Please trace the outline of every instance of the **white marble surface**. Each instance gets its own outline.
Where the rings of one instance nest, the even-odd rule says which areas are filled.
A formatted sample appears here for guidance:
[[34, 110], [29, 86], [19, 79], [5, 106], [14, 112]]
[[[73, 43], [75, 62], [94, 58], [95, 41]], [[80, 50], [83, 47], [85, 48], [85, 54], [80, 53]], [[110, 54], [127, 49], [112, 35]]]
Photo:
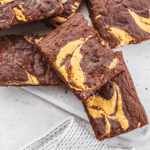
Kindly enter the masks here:
[[[67, 117], [72, 115], [68, 113], [47, 102], [42, 99], [35, 96], [20, 88], [14, 87], [1, 87], [0, 90], [0, 124], [0, 150], [17, 150], [26, 144], [37, 138], [43, 134], [47, 131], [53, 126], [55, 125]], [[129, 147], [133, 146], [138, 150], [149, 150], [150, 148], [150, 138], [143, 142], [133, 142], [125, 140], [119, 137], [115, 137], [106, 141], [108, 145], [115, 146], [125, 146], [125, 147], [129, 146]], [[88, 129], [91, 130], [91, 126], [87, 122], [80, 119], [76, 117], [77, 120]]]

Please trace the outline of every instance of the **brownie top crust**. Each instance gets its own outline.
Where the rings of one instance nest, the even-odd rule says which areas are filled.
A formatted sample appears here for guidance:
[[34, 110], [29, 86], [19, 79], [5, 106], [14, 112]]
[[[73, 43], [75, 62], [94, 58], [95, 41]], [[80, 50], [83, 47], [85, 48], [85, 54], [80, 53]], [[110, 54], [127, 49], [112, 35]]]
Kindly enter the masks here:
[[150, 37], [150, 0], [88, 0], [88, 7], [91, 19], [94, 26], [99, 32], [100, 35], [104, 40], [108, 42], [108, 43], [111, 48], [115, 48], [123, 46], [129, 44], [136, 44], [149, 39]]
[[0, 3], [0, 28], [9, 28], [9, 27], [14, 25], [32, 21], [37, 20], [41, 20], [45, 18], [51, 17], [62, 12], [63, 8], [61, 0], [1, 0]]
[[[23, 36], [15, 35], [11, 35], [9, 36], [0, 36], [0, 85], [3, 86], [16, 86], [37, 85], [49, 85], [62, 84], [62, 82], [57, 76], [53, 70], [44, 58], [40, 55], [35, 47], [26, 40]], [[27, 38], [30, 39], [32, 38]]]
[[53, 67], [69, 88], [74, 92], [76, 96], [81, 97], [85, 99], [96, 90], [98, 89], [111, 78], [123, 70], [123, 66], [120, 60], [120, 56], [115, 54], [112, 50], [108, 48], [105, 42], [101, 39], [99, 37], [97, 33], [94, 29], [88, 22], [81, 13], [77, 13], [63, 24], [44, 38], [37, 44], [42, 53], [44, 53]]
[[[148, 124], [147, 116], [146, 115], [145, 111], [139, 99], [131, 77], [129, 72], [128, 71], [127, 67], [124, 68], [126, 69], [122, 71], [110, 80], [103, 85], [103, 86], [87, 99], [87, 100], [84, 104], [84, 106], [88, 115], [98, 140], [102, 140], [121, 134], [131, 131], [136, 128], [141, 127]], [[120, 53], [120, 58], [122, 54], [123, 53], [119, 52], [118, 52], [116, 53]]]

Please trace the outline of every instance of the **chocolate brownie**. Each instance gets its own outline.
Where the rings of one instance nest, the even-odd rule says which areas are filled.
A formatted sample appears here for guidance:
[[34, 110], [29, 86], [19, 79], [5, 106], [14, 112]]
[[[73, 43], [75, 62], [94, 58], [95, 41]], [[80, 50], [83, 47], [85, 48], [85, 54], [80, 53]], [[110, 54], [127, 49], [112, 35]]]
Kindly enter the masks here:
[[23, 0], [0, 0], [0, 28], [8, 28], [11, 26], [18, 24], [20, 24], [36, 20], [41, 20], [45, 18], [52, 17], [62, 12], [63, 8], [61, 0]]
[[56, 29], [40, 41], [37, 45], [41, 51], [49, 61], [51, 65], [55, 70], [60, 77], [78, 98], [86, 99], [90, 94], [92, 94], [111, 78], [123, 70], [122, 62], [120, 60], [120, 56], [115, 54], [112, 50], [108, 48], [104, 41], [100, 39], [97, 33], [94, 29], [88, 22], [81, 13], [77, 13], [69, 19], [65, 23], [61, 25]]
[[129, 44], [136, 44], [146, 40], [150, 39], [150, 0], [87, 0], [88, 10], [89, 8], [90, 17], [95, 28], [103, 39], [108, 42], [108, 43], [111, 48], [115, 48], [123, 46]]
[[[32, 38], [26, 37], [26, 39], [22, 36], [16, 35], [11, 35], [9, 36], [0, 36], [0, 86], [17, 86], [38, 85], [55, 85], [62, 84], [62, 82], [57, 76], [53, 70], [47, 62], [39, 53], [37, 49], [38, 48], [35, 48], [33, 44], [31, 44], [27, 41]], [[40, 39], [35, 39], [36, 43]]]
[[[83, 103], [85, 109], [88, 115], [89, 119], [91, 123], [97, 139], [101, 141], [107, 138], [113, 137], [120, 134], [125, 133], [132, 130], [145, 125], [149, 123], [148, 122], [146, 114], [142, 105], [140, 102], [135, 89], [134, 84], [128, 71], [127, 67], [125, 67], [125, 69], [103, 85], [100, 89], [90, 96], [86, 102], [87, 103]], [[120, 53], [121, 56], [121, 52], [116, 52]]]
[[67, 21], [67, 19], [74, 15], [79, 7], [79, 6], [82, 1], [83, 0], [62, 0], [63, 8], [64, 8], [63, 12], [55, 17], [48, 19], [47, 19], [43, 21], [48, 28], [50, 25], [51, 24], [55, 26], [55, 27], [59, 27], [58, 26], [66, 21]]

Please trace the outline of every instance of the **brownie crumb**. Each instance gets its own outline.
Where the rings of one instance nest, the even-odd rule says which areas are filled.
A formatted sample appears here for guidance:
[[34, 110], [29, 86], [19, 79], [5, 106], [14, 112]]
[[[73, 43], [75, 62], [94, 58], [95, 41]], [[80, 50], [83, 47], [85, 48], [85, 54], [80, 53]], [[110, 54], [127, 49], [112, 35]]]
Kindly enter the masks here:
[[69, 92], [66, 90], [65, 93], [66, 94]]

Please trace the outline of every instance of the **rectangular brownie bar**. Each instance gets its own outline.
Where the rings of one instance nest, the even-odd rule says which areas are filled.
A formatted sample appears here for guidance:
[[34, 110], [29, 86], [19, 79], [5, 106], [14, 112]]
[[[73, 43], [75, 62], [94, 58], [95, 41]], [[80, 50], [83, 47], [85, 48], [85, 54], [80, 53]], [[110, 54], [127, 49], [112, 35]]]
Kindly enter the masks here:
[[72, 91], [78, 98], [86, 99], [90, 94], [92, 94], [104, 84], [111, 78], [123, 70], [123, 67], [119, 56], [115, 55], [115, 54], [112, 50], [108, 48], [104, 41], [100, 39], [97, 33], [94, 29], [88, 22], [81, 13], [77, 13], [63, 24], [40, 41], [37, 45], [40, 49], [42, 53], [44, 53], [47, 58], [57, 73], [65, 83]]
[[108, 43], [111, 48], [115, 48], [123, 46], [129, 44], [136, 44], [146, 40], [150, 39], [150, 12], [149, 14], [150, 6], [150, 1], [148, 0], [127, 0], [123, 1], [113, 0], [86, 0], [87, 4], [91, 20], [92, 20], [93, 25], [103, 39]]
[[56, 16], [42, 21], [48, 28], [51, 24], [55, 26], [56, 27], [57, 27], [61, 24], [68, 20], [70, 17], [74, 15], [79, 7], [81, 2], [83, 1], [81, 0], [62, 0], [63, 9], [62, 13], [61, 13]]
[[5, 28], [9, 28], [14, 25], [20, 24], [36, 20], [41, 20], [45, 18], [52, 17], [62, 12], [63, 8], [61, 0], [23, 0], [1, 0], [0, 3], [0, 29]]
[[[28, 41], [33, 42], [33, 36], [32, 38], [26, 37], [26, 39], [22, 36], [16, 35], [5, 36], [4, 34], [4, 36], [0, 36], [0, 86], [15, 86], [44, 85], [57, 85], [62, 84], [62, 82], [57, 76], [53, 70], [44, 58], [39, 53], [37, 49], [38, 48], [35, 48], [33, 44], [29, 43]], [[37, 42], [41, 39], [38, 38], [34, 40]]]
[[[131, 77], [129, 72], [128, 71], [127, 67], [125, 67], [125, 70], [118, 74], [110, 80], [104, 84], [101, 88], [88, 98], [87, 102], [83, 104], [84, 108], [88, 115], [89, 119], [91, 123], [97, 139], [101, 141], [107, 138], [113, 137], [127, 132], [137, 128], [145, 125], [149, 123], [148, 122], [146, 114], [144, 109], [139, 99]], [[123, 54], [120, 52], [116, 52], [118, 53]]]
[[109, 137], [112, 137], [132, 130], [138, 127], [148, 124], [147, 117], [143, 108], [137, 96], [133, 83], [125, 65], [121, 53], [115, 53], [110, 49], [108, 47], [102, 39], [100, 39], [97, 33], [94, 29], [87, 21], [81, 13], [77, 13], [67, 21], [40, 41], [37, 45], [39, 49], [48, 60], [59, 76], [64, 82], [71, 90], [82, 102], [85, 108], [96, 136], [97, 140], [103, 140]]

